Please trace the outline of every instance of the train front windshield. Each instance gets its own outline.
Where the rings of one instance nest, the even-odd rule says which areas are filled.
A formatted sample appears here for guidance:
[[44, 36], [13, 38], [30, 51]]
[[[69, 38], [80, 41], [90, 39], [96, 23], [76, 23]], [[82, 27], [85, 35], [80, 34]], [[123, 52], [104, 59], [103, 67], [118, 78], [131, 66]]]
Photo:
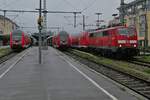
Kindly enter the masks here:
[[12, 33], [12, 36], [13, 40], [21, 40], [22, 36], [22, 32], [20, 31], [16, 31]]
[[119, 30], [118, 28], [118, 33], [121, 35], [129, 35], [129, 32], [127, 28], [120, 28]]
[[133, 28], [120, 28], [119, 30], [118, 28], [118, 32], [120, 35], [124, 35], [131, 36], [135, 35], [135, 29]]
[[60, 35], [60, 39], [62, 40], [66, 40], [68, 38], [68, 34], [65, 32], [61, 32]]
[[129, 27], [128, 29], [130, 37], [131, 36], [137, 35], [136, 34], [136, 29], [132, 27]]

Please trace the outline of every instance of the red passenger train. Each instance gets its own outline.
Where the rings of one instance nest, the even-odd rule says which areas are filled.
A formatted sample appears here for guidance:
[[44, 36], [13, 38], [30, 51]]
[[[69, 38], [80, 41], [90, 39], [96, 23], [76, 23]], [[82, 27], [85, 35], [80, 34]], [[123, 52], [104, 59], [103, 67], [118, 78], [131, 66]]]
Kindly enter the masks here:
[[14, 30], [14, 31], [10, 33], [10, 45], [11, 49], [16, 50], [24, 49], [30, 46], [31, 42], [31, 39], [29, 35], [20, 30]]
[[53, 46], [59, 49], [65, 49], [69, 47], [70, 47], [71, 42], [69, 33], [66, 32], [66, 31], [63, 31], [59, 32], [59, 33], [54, 35], [52, 40], [53, 44]]
[[[115, 26], [117, 27], [113, 27], [104, 29], [100, 29], [88, 32], [84, 32], [79, 35], [78, 38], [79, 39], [72, 39], [72, 43], [71, 41], [73, 47], [84, 48], [96, 51], [102, 54], [107, 55], [114, 55], [121, 56], [123, 55], [128, 56], [128, 57], [137, 55], [139, 51], [138, 52], [138, 47], [137, 34], [136, 29], [133, 27], [119, 26]], [[74, 44], [74, 43], [78, 43], [79, 44]], [[73, 36], [72, 38], [74, 38]]]

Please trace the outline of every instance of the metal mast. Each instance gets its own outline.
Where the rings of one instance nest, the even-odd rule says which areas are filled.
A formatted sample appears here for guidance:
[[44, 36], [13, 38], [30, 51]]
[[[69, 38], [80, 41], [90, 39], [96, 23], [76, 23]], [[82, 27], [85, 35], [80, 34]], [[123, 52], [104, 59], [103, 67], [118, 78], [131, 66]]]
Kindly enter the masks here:
[[44, 9], [43, 14], [44, 12], [43, 16], [44, 14], [43, 18], [44, 17], [43, 29], [44, 33], [47, 32], [47, 11], [46, 0], [43, 0], [43, 5]]
[[98, 28], [100, 28], [100, 15], [102, 15], [102, 13], [95, 13], [98, 17], [97, 21], [96, 22]]
[[43, 63], [42, 62], [42, 54], [41, 45], [42, 41], [41, 36], [42, 24], [41, 26], [42, 22], [41, 20], [42, 14], [42, 2], [43, 1], [39, 0], [39, 23], [38, 21], [39, 27], [38, 25], [39, 29], [39, 64]]
[[83, 31], [85, 31], [85, 15], [83, 15]]
[[124, 0], [121, 0], [121, 2], [120, 7], [121, 5], [120, 10], [120, 18], [123, 25], [124, 25], [125, 10], [124, 9], [125, 5]]
[[46, 0], [43, 0], [43, 37], [44, 35], [43, 40], [44, 38], [43, 45], [43, 49], [47, 50], [48, 49], [47, 44], [46, 36], [47, 30], [47, 8], [46, 3], [47, 5]]

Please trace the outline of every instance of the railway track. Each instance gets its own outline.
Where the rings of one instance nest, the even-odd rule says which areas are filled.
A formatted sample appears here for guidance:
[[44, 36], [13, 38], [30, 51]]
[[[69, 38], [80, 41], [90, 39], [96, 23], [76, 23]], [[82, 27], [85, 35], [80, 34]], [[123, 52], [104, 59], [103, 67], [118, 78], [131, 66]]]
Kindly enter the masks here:
[[124, 73], [115, 69], [113, 69], [109, 66], [101, 64], [97, 64], [93, 62], [83, 58], [79, 57], [79, 56], [72, 53], [67, 52], [63, 52], [67, 55], [86, 65], [90, 68], [96, 71], [97, 72], [102, 74], [121, 84], [138, 93], [139, 94], [140, 94], [149, 99], [150, 99], [150, 82], [148, 82], [144, 80], [138, 78], [134, 76], [130, 75], [126, 73]]
[[0, 64], [1, 64], [6, 61], [10, 59], [16, 55], [18, 53], [14, 52], [10, 52], [10, 53], [2, 57], [0, 57]]
[[[110, 59], [116, 62], [119, 62], [132, 64], [137, 65], [141, 67], [148, 68], [150, 68], [150, 62], [143, 61], [139, 60], [136, 58], [132, 58], [132, 61], [131, 59], [129, 60], [125, 59], [119, 60], [113, 57], [106, 57], [106, 58]], [[85, 52], [90, 53], [96, 56], [100, 57], [102, 56], [97, 53], [90, 52], [82, 50], [78, 50], [81, 51]], [[114, 59], [115, 59], [116, 60], [114, 60]], [[105, 58], [105, 57], [104, 57], [104, 58]]]
[[150, 62], [141, 61], [136, 59], [132, 59], [134, 60], [128, 60], [129, 63], [131, 63], [142, 66], [150, 68]]

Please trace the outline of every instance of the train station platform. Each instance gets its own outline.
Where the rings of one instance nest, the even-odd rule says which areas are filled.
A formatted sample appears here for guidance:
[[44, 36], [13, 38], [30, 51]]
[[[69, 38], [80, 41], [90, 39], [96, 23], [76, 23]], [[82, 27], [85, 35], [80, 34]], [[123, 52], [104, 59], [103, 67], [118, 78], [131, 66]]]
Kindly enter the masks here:
[[137, 98], [118, 86], [113, 82], [109, 80], [103, 76], [90, 70], [83, 65], [60, 52], [50, 47], [49, 48], [48, 50], [42, 52], [43, 54], [42, 59], [43, 57], [43, 61], [42, 65], [38, 64], [38, 48], [36, 47], [32, 47], [18, 55], [4, 64], [0, 66], [0, 100], [138, 100]]

